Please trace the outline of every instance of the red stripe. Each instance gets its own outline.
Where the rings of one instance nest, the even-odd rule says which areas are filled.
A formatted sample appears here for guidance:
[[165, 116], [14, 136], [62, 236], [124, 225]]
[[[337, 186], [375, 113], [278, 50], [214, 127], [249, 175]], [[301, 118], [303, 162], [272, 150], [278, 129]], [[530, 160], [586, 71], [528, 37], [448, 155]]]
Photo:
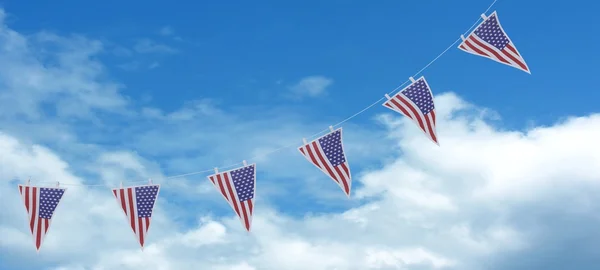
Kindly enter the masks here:
[[19, 191], [22, 196], [23, 194], [23, 186], [19, 185]]
[[133, 201], [132, 196], [133, 198], [132, 192], [133, 188], [127, 188], [128, 196], [129, 196], [128, 200], [128, 204], [129, 208], [131, 226], [134, 232], [136, 231], [135, 224], [135, 215]]
[[404, 109], [398, 102], [396, 99], [396, 96], [389, 101], [391, 102], [406, 116], [412, 119], [412, 118], [409, 112]]
[[[39, 249], [41, 245], [41, 232], [42, 218], [37, 218], [38, 220], [36, 231], [36, 245], [37, 249]], [[36, 220], [34, 219], [33, 219], [31, 220]]]
[[31, 188], [32, 192], [32, 199], [33, 199], [31, 207], [31, 215], [30, 224], [31, 232], [34, 233], [35, 220], [37, 217], [37, 212], [36, 214], [37, 208], [37, 190], [36, 186]]
[[304, 150], [303, 147], [299, 148], [299, 150], [303, 155], [307, 155], [306, 154], [304, 151]]
[[248, 203], [250, 214], [251, 216], [253, 212], [253, 203], [251, 198], [249, 201], [248, 199]]
[[466, 46], [465, 48], [464, 45], [461, 44], [459, 47], [464, 50], [467, 50]]
[[346, 194], [349, 194], [349, 187], [347, 181], [344, 176], [342, 172], [339, 168], [338, 166], [334, 167], [334, 168], [340, 177], [342, 181], [344, 188]]
[[44, 219], [45, 226], [45, 230], [44, 234], [46, 234], [48, 230], [49, 226], [49, 221], [48, 219]]
[[25, 205], [28, 213], [30, 213], [29, 196], [30, 196], [29, 192], [30, 194], [30, 187], [26, 187], [25, 190]]
[[520, 55], [516, 50], [511, 44], [512, 43], [508, 43], [506, 46], [506, 48], [507, 48], [511, 51], [518, 56], [520, 56]]
[[427, 116], [425, 116], [425, 120], [426, 120], [428, 126], [429, 134], [433, 140], [433, 141], [437, 143], [437, 139], [433, 130], [432, 125], [432, 124]]
[[319, 159], [329, 174], [335, 181], [339, 183], [339, 181], [331, 169], [329, 165], [323, 156], [324, 155], [321, 151], [316, 142], [317, 141], [313, 141], [312, 143], [315, 150], [317, 150], [316, 153]]
[[520, 60], [516, 58], [512, 55], [509, 53], [502, 50], [502, 53], [512, 60], [523, 69], [526, 70], [527, 70], [527, 68]]
[[122, 208], [125, 213], [126, 215], [127, 213], [127, 208], [125, 198], [125, 189], [120, 189], [120, 194], [121, 204]]
[[140, 245], [143, 247], [144, 245], [144, 233], [142, 219], [144, 218], [138, 218], [138, 226], [139, 230], [138, 232]]
[[229, 201], [229, 199], [226, 192], [224, 188], [224, 186], [220, 178], [220, 176], [217, 176], [218, 178], [219, 183], [218, 183], [220, 190], [222, 194], [226, 199], [227, 200]]
[[229, 179], [227, 173], [223, 173], [222, 175], [223, 175], [229, 194], [230, 202], [233, 204], [235, 212], [236, 212], [238, 216], [240, 216], [240, 212], [238, 207], [238, 203], [233, 192]]
[[400, 95], [398, 95], [397, 98], [409, 108], [416, 118], [417, 121], [422, 130], [425, 130], [424, 123], [416, 109], [406, 100]]
[[240, 206], [241, 206], [243, 213], [243, 217], [246, 229], [249, 231], [250, 229], [250, 225], [248, 217], [248, 213], [246, 212], [246, 208], [244, 206], [244, 202], [241, 202]]
[[434, 125], [436, 122], [436, 115], [434, 110], [430, 111], [430, 114], [432, 118]]
[[505, 59], [492, 48], [486, 44], [481, 42], [478, 40], [474, 38], [471, 38], [472, 41], [481, 47], [482, 47], [494, 55], [498, 59], [501, 61], [510, 65], [511, 63]]

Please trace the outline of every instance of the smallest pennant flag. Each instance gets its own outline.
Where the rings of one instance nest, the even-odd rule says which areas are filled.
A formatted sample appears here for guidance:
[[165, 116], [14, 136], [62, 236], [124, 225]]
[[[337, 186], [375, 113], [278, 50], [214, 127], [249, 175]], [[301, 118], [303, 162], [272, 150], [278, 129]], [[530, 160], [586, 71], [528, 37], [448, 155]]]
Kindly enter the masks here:
[[382, 105], [392, 110], [402, 114], [411, 119], [433, 142], [439, 145], [438, 138], [436, 132], [436, 115], [432, 92], [425, 78], [423, 76], [418, 79], [392, 97], [385, 96], [389, 99]]
[[349, 164], [343, 149], [342, 136], [342, 127], [334, 131], [333, 127], [331, 132], [311, 142], [307, 143], [300, 147], [298, 149], [305, 158], [333, 180], [335, 181], [345, 194], [350, 197], [352, 181]]
[[142, 249], [146, 242], [150, 225], [154, 206], [159, 193], [160, 185], [146, 185], [142, 186], [112, 189], [113, 194], [116, 198], [118, 203], [124, 212], [128, 222], [136, 237]]
[[33, 237], [35, 247], [38, 253], [51, 225], [52, 218], [66, 190], [65, 188], [47, 188], [24, 185], [18, 185], [19, 191], [27, 212], [29, 220], [29, 227]]
[[467, 38], [461, 37], [464, 40], [459, 44], [458, 48], [468, 53], [487, 58], [495, 61], [521, 70], [531, 75], [531, 73], [525, 61], [514, 44], [503, 29], [499, 21], [496, 11], [495, 11], [487, 18], [483, 15], [484, 21], [477, 26]]
[[254, 202], [256, 187], [256, 164], [251, 164], [242, 167], [223, 172], [217, 172], [214, 174], [207, 177], [224, 198], [228, 202], [239, 218], [242, 224], [247, 231], [250, 232], [253, 218]]

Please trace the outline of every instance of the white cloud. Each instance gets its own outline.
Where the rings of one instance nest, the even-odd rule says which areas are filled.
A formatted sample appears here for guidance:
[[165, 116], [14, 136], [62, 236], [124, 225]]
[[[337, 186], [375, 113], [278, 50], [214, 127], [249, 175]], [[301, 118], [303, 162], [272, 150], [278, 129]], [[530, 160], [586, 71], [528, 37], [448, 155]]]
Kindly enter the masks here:
[[328, 87], [333, 84], [333, 80], [329, 78], [322, 76], [310, 76], [302, 79], [294, 85], [290, 87], [291, 93], [296, 97], [300, 97], [304, 96], [313, 97], [319, 96], [325, 94]]
[[[554, 203], [553, 198], [558, 194], [567, 192], [581, 198], [590, 198], [585, 188], [585, 182], [600, 188], [599, 166], [595, 166], [600, 150], [593, 142], [600, 134], [600, 115], [573, 118], [553, 126], [534, 129], [524, 133], [498, 130], [484, 122], [477, 116], [453, 116], [449, 114], [460, 108], [461, 115], [470, 107], [451, 93], [438, 96], [437, 103], [443, 113], [439, 115], [439, 133], [446, 143], [439, 147], [433, 144], [408, 121], [400, 117], [381, 117], [404, 154], [382, 167], [359, 173], [357, 196], [367, 198], [371, 202], [351, 207], [347, 211], [296, 217], [274, 210], [263, 198], [258, 198], [253, 234], [246, 234], [234, 216], [202, 218], [195, 228], [176, 227], [172, 215], [186, 206], [169, 203], [170, 197], [162, 197], [158, 205], [156, 221], [151, 230], [149, 245], [143, 252], [139, 251], [109, 192], [78, 188], [68, 193], [39, 258], [67, 267], [136, 269], [143, 266], [152, 269], [195, 269], [199, 268], [224, 269], [369, 269], [481, 269], [487, 260], [508, 252], [530, 252], [536, 245], [534, 233], [520, 230], [521, 224], [509, 221], [508, 217], [518, 214], [520, 205], [533, 202], [541, 204]], [[10, 179], [23, 174], [38, 171], [37, 178], [66, 178], [73, 182], [81, 182], [69, 173], [66, 164], [49, 150], [35, 145], [25, 145], [6, 135], [0, 138], [3, 155], [2, 165], [3, 179]], [[2, 246], [19, 250], [19, 256], [26, 258], [34, 254], [23, 222], [17, 222], [22, 207], [17, 202], [14, 186], [5, 182], [0, 186], [3, 194], [10, 195], [0, 199], [13, 210], [3, 214], [10, 223], [2, 223], [0, 233], [13, 235], [2, 239]], [[136, 157], [116, 152], [99, 157], [101, 161], [135, 170], [145, 170]], [[534, 159], [507, 159], [515, 154], [500, 149], [526, 149]], [[216, 195], [213, 202], [187, 214], [204, 216], [211, 210], [206, 206], [226, 204]], [[516, 188], [520, 182], [522, 188], [544, 192], [529, 192], [525, 202]], [[539, 179], [538, 163], [556, 168], [543, 172], [543, 179]], [[516, 171], [521, 175], [517, 178], [508, 177]], [[51, 161], [27, 162], [34, 158]], [[504, 177], [499, 189], [497, 177]], [[579, 202], [564, 202], [575, 207]], [[87, 246], [85, 253], [76, 249]], [[89, 236], [90, 230], [98, 233]], [[581, 165], [571, 163], [589, 162]]]
[[176, 49], [164, 44], [161, 44], [146, 38], [138, 40], [134, 47], [134, 50], [139, 53], [166, 53], [170, 54], [175, 53], [178, 51]]
[[[6, 131], [0, 132], [0, 213], [0, 259], [5, 267], [24, 269], [313, 269], [462, 269], [559, 269], [565, 258], [596, 258], [600, 237], [597, 233], [600, 178], [600, 114], [570, 118], [554, 125], [522, 131], [502, 130], [486, 122], [485, 109], [476, 108], [450, 93], [436, 96], [441, 147], [434, 145], [408, 120], [396, 114], [384, 114], [377, 118], [386, 131], [366, 131], [350, 124], [345, 125], [345, 143], [354, 169], [355, 189], [354, 197], [349, 201], [334, 184], [300, 157], [293, 149], [261, 162], [252, 234], [245, 232], [227, 204], [203, 179], [196, 182], [172, 179], [156, 181], [164, 186], [155, 209], [147, 246], [142, 253], [109, 188], [68, 186], [40, 254], [36, 256], [27, 227], [25, 211], [16, 188], [16, 179], [68, 183], [101, 182], [115, 187], [121, 179], [143, 179], [162, 175], [161, 167], [153, 157], [172, 156], [167, 148], [188, 147], [200, 141], [207, 156], [195, 166], [248, 152], [274, 148], [297, 137], [301, 130], [310, 130], [323, 124], [306, 125], [275, 110], [263, 121], [253, 121], [219, 110], [214, 103], [204, 100], [193, 102], [172, 113], [149, 107], [141, 111], [142, 121], [165, 122], [144, 135], [136, 133], [135, 140], [160, 149], [147, 155], [83, 141], [72, 130], [69, 119], [48, 117], [39, 105], [65, 106], [56, 96], [66, 96], [85, 108], [93, 120], [95, 110], [109, 111], [121, 109], [128, 104], [111, 81], [103, 80], [103, 65], [90, 59], [102, 45], [81, 37], [67, 38], [45, 33], [26, 37], [2, 25], [0, 47], [4, 63], [0, 65], [0, 77], [14, 80], [0, 86], [0, 92], [22, 89], [22, 93], [0, 101], [0, 108], [12, 107], [12, 114], [4, 113], [1, 120]], [[60, 45], [61, 50], [49, 55], [58, 65], [51, 70], [33, 56], [32, 43]], [[43, 131], [48, 134], [37, 135], [12, 121], [14, 114], [49, 119], [52, 126], [36, 127], [46, 121], [35, 122], [36, 132]], [[309, 205], [292, 206], [279, 200], [316, 200], [329, 195], [322, 207], [307, 213]], [[175, 165], [197, 160], [184, 154], [165, 162]], [[75, 86], [59, 91], [45, 85], [65, 85], [64, 78]], [[373, 148], [381, 159], [363, 166]], [[205, 136], [197, 133], [225, 129], [231, 132]], [[587, 267], [571, 264], [572, 268], [583, 269]], [[257, 146], [243, 146], [252, 140]], [[17, 73], [10, 64], [20, 67]], [[107, 129], [100, 125], [95, 131]], [[96, 98], [104, 102], [89, 101]]]

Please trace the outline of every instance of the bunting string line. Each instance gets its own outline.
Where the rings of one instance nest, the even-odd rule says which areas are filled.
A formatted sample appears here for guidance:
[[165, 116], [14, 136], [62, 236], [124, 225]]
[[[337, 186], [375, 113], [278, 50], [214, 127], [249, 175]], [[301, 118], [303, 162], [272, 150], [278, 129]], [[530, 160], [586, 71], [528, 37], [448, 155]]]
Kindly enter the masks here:
[[[366, 107], [345, 119], [333, 125], [332, 127], [337, 127], [365, 112], [386, 99], [387, 97], [383, 96]], [[412, 77], [416, 77], [428, 68], [452, 48], [462, 39], [459, 37], [451, 44], [426, 65], [413, 75]], [[214, 168], [176, 175], [162, 177], [158, 180], [166, 180], [201, 174], [214, 172]], [[300, 142], [295, 142], [253, 157], [247, 160], [253, 160], [271, 155], [280, 151], [300, 144]], [[103, 187], [110, 187], [106, 184], [84, 184], [64, 183], [60, 183], [60, 185], [69, 186]], [[410, 78], [387, 94], [390, 96], [401, 90], [406, 84], [410, 82]], [[483, 19], [479, 16], [478, 18], [469, 29], [465, 31], [464, 36], [468, 35], [471, 30]], [[243, 164], [244, 163], [240, 162], [219, 167], [217, 168], [224, 169], [233, 168]], [[331, 129], [327, 128], [305, 138], [314, 138], [329, 131]], [[494, 0], [483, 13], [485, 14], [495, 5], [498, 0]], [[135, 184], [148, 183], [148, 180], [144, 181], [122, 182], [129, 184]], [[58, 182], [53, 182], [43, 181], [35, 183], [42, 184], [46, 184], [51, 183], [58, 184]]]

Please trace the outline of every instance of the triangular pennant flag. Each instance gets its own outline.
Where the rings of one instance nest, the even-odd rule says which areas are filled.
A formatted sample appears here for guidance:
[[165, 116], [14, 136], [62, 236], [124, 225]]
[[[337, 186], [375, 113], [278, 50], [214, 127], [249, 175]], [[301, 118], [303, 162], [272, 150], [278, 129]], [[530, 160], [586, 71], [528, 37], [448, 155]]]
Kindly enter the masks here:
[[476, 55], [488, 58], [524, 71], [530, 74], [531, 73], [525, 61], [518, 51], [514, 44], [503, 29], [499, 21], [496, 11], [495, 11], [488, 17], [482, 16], [485, 20], [477, 26], [467, 38], [461, 37], [464, 41], [457, 47], [466, 52]]
[[41, 246], [51, 224], [52, 217], [66, 189], [64, 188], [47, 188], [24, 185], [18, 185], [19, 191], [29, 217], [29, 225], [33, 238], [36, 249], [39, 252]]
[[386, 96], [389, 99], [382, 105], [408, 117], [413, 120], [428, 137], [435, 143], [439, 145], [436, 133], [436, 116], [434, 103], [432, 93], [428, 84], [424, 77], [420, 77], [416, 82], [411, 76], [412, 83], [392, 97]]
[[125, 214], [128, 222], [134, 233], [142, 249], [143, 248], [148, 237], [148, 233], [154, 206], [158, 196], [160, 185], [145, 185], [132, 187], [111, 189], [118, 202]]
[[343, 150], [342, 135], [342, 128], [335, 130], [331, 127], [331, 132], [308, 143], [305, 141], [303, 146], [298, 148], [302, 155], [310, 162], [335, 181], [347, 196], [350, 197], [351, 187], [352, 183], [351, 174], [348, 161]]
[[251, 228], [254, 207], [254, 203], [256, 184], [256, 164], [246, 165], [245, 163], [244, 166], [224, 172], [218, 172], [216, 168], [214, 174], [207, 177], [230, 205], [236, 213], [245, 229], [249, 232]]

